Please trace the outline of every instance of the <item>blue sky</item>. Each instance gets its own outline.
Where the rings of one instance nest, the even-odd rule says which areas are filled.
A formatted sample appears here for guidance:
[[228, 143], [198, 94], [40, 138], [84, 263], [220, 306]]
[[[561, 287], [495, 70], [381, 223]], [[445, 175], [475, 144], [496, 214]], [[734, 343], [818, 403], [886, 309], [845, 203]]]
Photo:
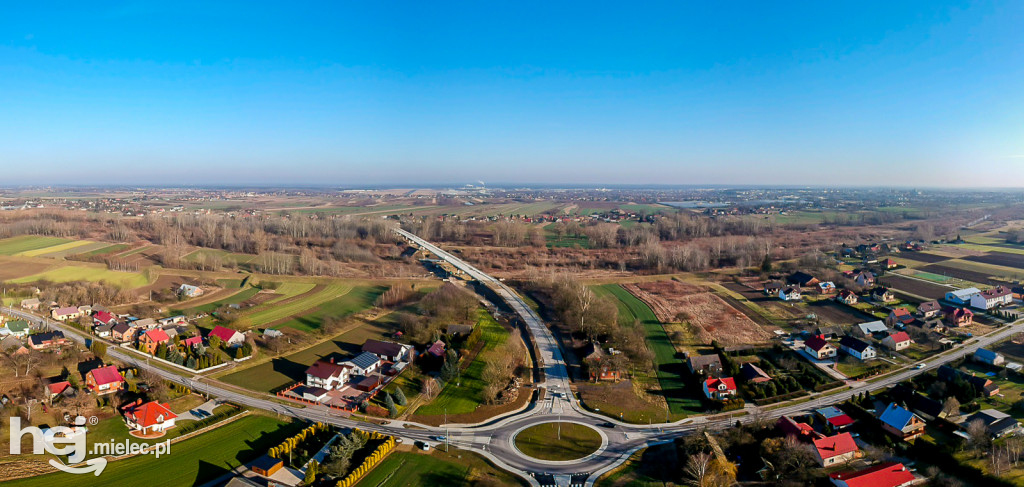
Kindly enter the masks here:
[[68, 3], [23, 2], [6, 7], [0, 26], [0, 184], [389, 184], [469, 182], [580, 183], [894, 185], [907, 186], [1024, 186], [1024, 2], [642, 2], [365, 2], [313, 3], [127, 2], [101, 9]]

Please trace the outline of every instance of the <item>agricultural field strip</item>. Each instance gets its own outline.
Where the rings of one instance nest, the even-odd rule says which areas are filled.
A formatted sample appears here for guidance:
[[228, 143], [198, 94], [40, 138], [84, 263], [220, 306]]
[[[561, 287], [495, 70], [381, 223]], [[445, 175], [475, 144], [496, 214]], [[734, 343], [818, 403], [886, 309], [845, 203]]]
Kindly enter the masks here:
[[274, 291], [281, 296], [279, 296], [267, 301], [265, 305], [272, 305], [283, 301], [309, 292], [315, 288], [316, 284], [311, 282], [284, 282]]
[[353, 285], [348, 283], [334, 283], [326, 285], [322, 289], [292, 298], [288, 301], [279, 303], [272, 308], [254, 311], [243, 315], [251, 320], [254, 326], [261, 326], [291, 317], [308, 311], [330, 300], [341, 296], [353, 290]]
[[71, 242], [73, 240], [53, 237], [29, 236], [19, 236], [0, 240], [0, 255], [14, 255], [29, 251], [51, 247]]
[[23, 283], [32, 282], [44, 279], [56, 282], [85, 281], [96, 282], [105, 281], [127, 289], [133, 289], [151, 284], [144, 273], [110, 271], [102, 266], [91, 266], [83, 264], [81, 265], [59, 265], [40, 273], [11, 280], [15, 283]]
[[53, 246], [21, 252], [14, 256], [34, 257], [41, 256], [46, 257], [50, 257], [50, 254], [58, 254], [62, 252], [79, 248], [92, 244], [96, 244], [97, 242], [82, 240], [77, 240]]

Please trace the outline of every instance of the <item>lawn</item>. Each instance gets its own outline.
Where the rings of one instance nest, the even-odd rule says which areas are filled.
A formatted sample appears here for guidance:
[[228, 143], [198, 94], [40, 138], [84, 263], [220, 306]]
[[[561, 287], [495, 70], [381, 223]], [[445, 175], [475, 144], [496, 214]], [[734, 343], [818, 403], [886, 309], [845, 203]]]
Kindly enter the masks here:
[[325, 318], [342, 318], [371, 307], [378, 297], [387, 290], [387, 286], [357, 286], [342, 296], [322, 304], [310, 312], [294, 318], [283, 323], [273, 326], [273, 328], [288, 327], [302, 331], [308, 332], [319, 329]]
[[580, 459], [596, 451], [601, 445], [602, 439], [598, 432], [592, 428], [575, 423], [563, 422], [549, 422], [531, 426], [518, 433], [514, 439], [516, 448], [525, 455], [543, 460], [556, 461], [564, 461]]
[[5, 484], [19, 487], [65, 485], [106, 487], [112, 485], [139, 485], [140, 472], [145, 472], [145, 484], [149, 487], [176, 487], [202, 484], [218, 477], [262, 454], [295, 430], [285, 422], [263, 416], [248, 416], [207, 432], [197, 437], [172, 445], [170, 454], [158, 459], [151, 455], [142, 455], [109, 463], [100, 476], [86, 475], [71, 476], [65, 473], [57, 473], [6, 482]]
[[112, 271], [100, 266], [95, 267], [80, 265], [66, 265], [51, 269], [41, 273], [17, 279], [11, 282], [20, 283], [32, 282], [45, 279], [54, 282], [88, 281], [95, 282], [104, 281], [122, 288], [131, 289], [145, 286], [151, 283], [145, 274], [137, 272], [122, 272]]
[[597, 479], [595, 485], [599, 487], [619, 487], [623, 486], [636, 487], [663, 487], [678, 479], [679, 457], [674, 443], [666, 443], [645, 448], [633, 454], [626, 463]]
[[688, 397], [685, 383], [681, 375], [684, 367], [681, 358], [677, 357], [677, 352], [664, 328], [653, 312], [647, 305], [620, 286], [612, 284], [600, 286], [603, 294], [616, 297], [620, 312], [620, 323], [625, 312], [631, 327], [634, 319], [638, 319], [644, 328], [647, 339], [647, 344], [654, 356], [654, 364], [656, 375], [671, 412], [677, 415], [699, 413], [704, 410], [699, 399]]
[[255, 391], [269, 392], [300, 380], [305, 381], [305, 370], [316, 360], [333, 355], [344, 357], [350, 357], [360, 353], [362, 344], [368, 339], [382, 339], [394, 331], [397, 327], [385, 317], [370, 323], [360, 323], [355, 328], [312, 346], [285, 356], [272, 359], [219, 378], [219, 380]]
[[478, 455], [468, 451], [453, 449], [449, 454], [435, 449], [430, 453], [396, 451], [388, 456], [359, 482], [355, 487], [415, 487], [489, 485], [524, 485], [523, 481], [517, 477], [491, 465]]
[[448, 382], [442, 391], [431, 403], [421, 406], [414, 413], [418, 415], [441, 415], [446, 413], [450, 415], [472, 413], [484, 402], [483, 393], [485, 384], [482, 378], [484, 369], [489, 357], [497, 346], [505, 342], [509, 336], [509, 332], [493, 319], [491, 315], [483, 310], [479, 310], [478, 326], [481, 327], [482, 337], [485, 345], [473, 361], [461, 374], [459, 378]]
[[13, 255], [35, 250], [47, 248], [72, 242], [72, 240], [60, 238], [29, 235], [24, 235], [0, 240], [0, 255]]
[[326, 285], [318, 291], [301, 296], [297, 296], [296, 299], [286, 302], [280, 302], [271, 307], [257, 307], [257, 311], [244, 314], [251, 322], [253, 326], [261, 327], [294, 316], [300, 315], [331, 300], [350, 292], [354, 288], [351, 284], [339, 282]]

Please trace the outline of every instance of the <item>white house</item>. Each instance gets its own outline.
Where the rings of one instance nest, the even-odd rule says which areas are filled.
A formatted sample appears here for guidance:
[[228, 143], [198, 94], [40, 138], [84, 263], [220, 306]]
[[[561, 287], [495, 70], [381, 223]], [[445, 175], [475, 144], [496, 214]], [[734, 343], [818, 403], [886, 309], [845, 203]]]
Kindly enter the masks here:
[[873, 359], [877, 357], [877, 352], [869, 343], [851, 336], [843, 336], [839, 342], [841, 350], [854, 357], [862, 361]]
[[1012, 304], [1013, 298], [1013, 294], [1009, 288], [1002, 286], [997, 286], [991, 289], [977, 293], [970, 298], [970, 305], [975, 308], [986, 310], [992, 309], [1001, 306]]
[[364, 352], [348, 361], [347, 364], [351, 366], [352, 374], [357, 375], [365, 376], [375, 371], [379, 368], [381, 361], [377, 356], [370, 352]]
[[736, 395], [737, 389], [733, 378], [711, 378], [704, 381], [703, 386], [703, 391], [706, 397], [710, 399], [724, 400]]
[[786, 301], [796, 301], [801, 299], [800, 289], [796, 287], [787, 287], [780, 290], [778, 296], [781, 300]]
[[306, 370], [306, 385], [312, 387], [317, 387], [329, 390], [341, 388], [345, 383], [349, 381], [350, 373], [354, 368], [350, 365], [345, 363], [337, 364], [331, 359], [330, 361], [318, 360]]
[[125, 421], [129, 428], [140, 432], [147, 435], [156, 432], [163, 432], [175, 426], [176, 415], [170, 409], [167, 403], [162, 404], [155, 401], [143, 404], [139, 400], [126, 408], [125, 409]]
[[881, 341], [883, 345], [891, 350], [899, 351], [908, 348], [913, 343], [910, 337], [906, 332], [900, 331], [901, 332], [892, 333]]
[[972, 287], [948, 292], [945, 295], [945, 300], [951, 303], [959, 305], [969, 305], [974, 296], [981, 293], [979, 289]]

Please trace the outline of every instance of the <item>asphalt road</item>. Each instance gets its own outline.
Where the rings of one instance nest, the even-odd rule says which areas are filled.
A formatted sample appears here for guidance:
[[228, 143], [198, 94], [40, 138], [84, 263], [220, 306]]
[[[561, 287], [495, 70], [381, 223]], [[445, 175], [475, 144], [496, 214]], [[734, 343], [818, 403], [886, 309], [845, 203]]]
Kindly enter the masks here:
[[[108, 356], [128, 364], [154, 372], [165, 379], [185, 385], [195, 391], [246, 406], [300, 419], [377, 431], [398, 436], [410, 441], [425, 441], [436, 447], [444, 447], [438, 437], [445, 434], [451, 446], [473, 451], [485, 456], [497, 465], [521, 476], [532, 485], [540, 485], [539, 478], [547, 484], [568, 485], [583, 484], [592, 485], [597, 475], [625, 461], [630, 453], [646, 446], [660, 443], [704, 429], [725, 429], [738, 421], [747, 422], [756, 419], [754, 415], [715, 419], [696, 417], [673, 423], [646, 425], [626, 424], [582, 409], [570, 391], [568, 373], [557, 342], [538, 315], [507, 285], [407, 231], [396, 230], [405, 238], [454, 265], [493, 290], [517, 313], [536, 343], [545, 372], [545, 380], [539, 385], [549, 391], [547, 397], [522, 411], [478, 425], [446, 428], [401, 421], [380, 425], [345, 418], [320, 407], [304, 407], [282, 404], [271, 396], [248, 391], [240, 392], [234, 387], [194, 374], [170, 372], [114, 345], [108, 347]], [[529, 426], [559, 420], [586, 424], [599, 431], [606, 443], [600, 451], [583, 459], [567, 462], [546, 462], [528, 457], [517, 451], [512, 440], [517, 432]], [[842, 402], [856, 394], [883, 389], [961, 357], [1024, 330], [1024, 322], [1019, 321], [987, 336], [974, 339], [956, 351], [930, 358], [923, 369], [907, 369], [870, 383], [859, 383], [858, 387], [827, 395], [812, 395], [812, 400], [766, 410], [762, 416], [768, 420]], [[6, 313], [62, 330], [68, 337], [85, 344], [87, 337], [83, 332], [58, 322], [16, 309], [2, 308]]]

